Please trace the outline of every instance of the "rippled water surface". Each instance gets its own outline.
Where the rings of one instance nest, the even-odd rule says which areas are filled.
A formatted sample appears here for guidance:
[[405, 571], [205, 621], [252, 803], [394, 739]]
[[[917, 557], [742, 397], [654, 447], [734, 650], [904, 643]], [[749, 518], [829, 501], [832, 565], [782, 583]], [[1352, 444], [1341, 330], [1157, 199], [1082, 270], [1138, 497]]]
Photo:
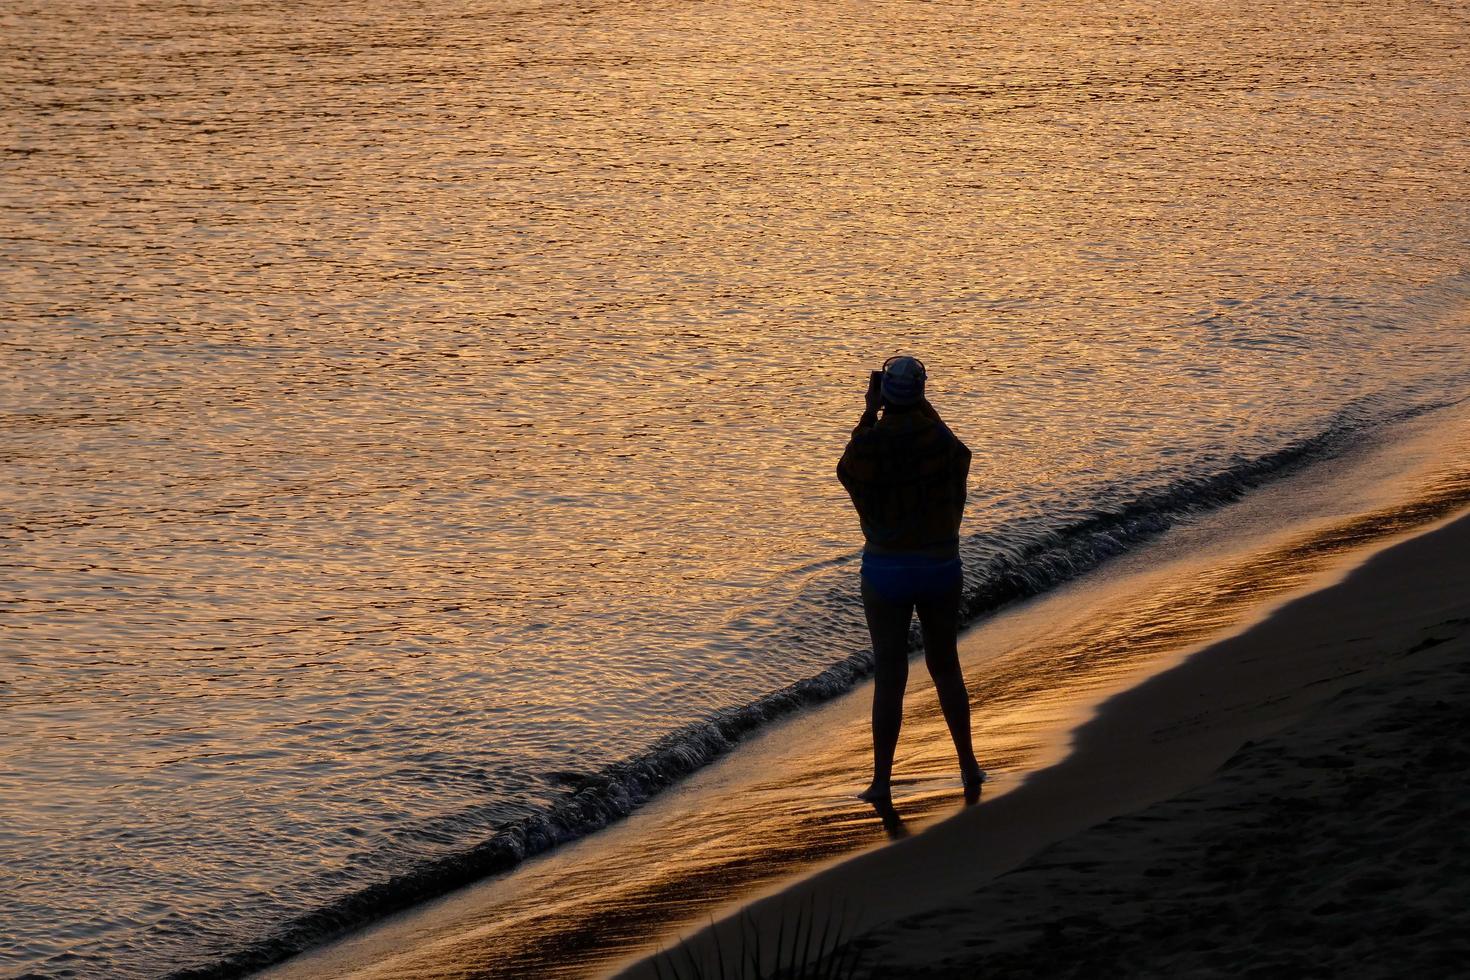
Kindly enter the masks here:
[[[0, 971], [132, 976], [215, 962], [320, 913], [325, 924], [366, 886], [439, 867], [494, 838], [507, 860], [603, 821], [659, 785], [646, 771], [615, 767], [655, 749], [698, 765], [724, 736], [687, 728], [827, 670], [819, 696], [860, 672], [865, 636], [855, 598], [856, 522], [832, 473], [871, 366], [900, 348], [927, 360], [935, 404], [975, 452], [965, 543], [972, 607], [1054, 579], [1193, 507], [1234, 493], [1302, 452], [1328, 451], [1378, 419], [1461, 398], [1469, 375], [1470, 9], [1437, 3], [830, 3], [232, 2], [9, 0], [0, 15], [0, 748]], [[568, 813], [564, 801], [591, 780], [607, 790], [592, 812]]]

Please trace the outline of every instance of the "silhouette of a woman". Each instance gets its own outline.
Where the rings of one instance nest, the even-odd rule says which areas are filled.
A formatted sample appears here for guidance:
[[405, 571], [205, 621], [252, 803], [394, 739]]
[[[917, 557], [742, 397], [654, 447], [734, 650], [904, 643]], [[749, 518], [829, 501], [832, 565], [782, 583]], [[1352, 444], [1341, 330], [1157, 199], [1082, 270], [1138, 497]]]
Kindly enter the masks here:
[[912, 356], [895, 356], [871, 377], [864, 410], [836, 470], [852, 500], [865, 536], [861, 574], [861, 592], [875, 656], [875, 682], [872, 715], [874, 766], [873, 782], [860, 796], [871, 803], [887, 803], [891, 798], [891, 770], [902, 719], [903, 698], [907, 680], [909, 623], [917, 609], [927, 664], [957, 753], [967, 803], [976, 803], [985, 775], [973, 754], [969, 700], [957, 654], [957, 634], [962, 577], [957, 538], [965, 503], [970, 453], [925, 398], [926, 368]]

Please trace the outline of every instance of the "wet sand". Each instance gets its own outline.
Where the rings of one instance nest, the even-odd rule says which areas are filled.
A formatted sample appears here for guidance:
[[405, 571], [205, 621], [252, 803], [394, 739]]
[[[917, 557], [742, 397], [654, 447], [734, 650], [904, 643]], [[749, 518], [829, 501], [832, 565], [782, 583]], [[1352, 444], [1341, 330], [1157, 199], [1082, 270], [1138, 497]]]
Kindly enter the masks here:
[[[1085, 975], [1402, 975], [1423, 969], [1442, 976], [1470, 950], [1470, 865], [1466, 858], [1470, 712], [1470, 517], [1464, 517], [1375, 554], [1336, 584], [1297, 599], [1242, 633], [1209, 646], [1178, 665], [1106, 701], [1093, 719], [1077, 729], [1071, 754], [1004, 795], [912, 838], [842, 863], [742, 910], [739, 928], [764, 937], [768, 956], [778, 928], [805, 905], [848, 916], [851, 953], [862, 953], [862, 976]], [[697, 959], [709, 950], [708, 929], [688, 942]], [[728, 919], [723, 945], [740, 947]], [[646, 961], [624, 975], [653, 976]]]

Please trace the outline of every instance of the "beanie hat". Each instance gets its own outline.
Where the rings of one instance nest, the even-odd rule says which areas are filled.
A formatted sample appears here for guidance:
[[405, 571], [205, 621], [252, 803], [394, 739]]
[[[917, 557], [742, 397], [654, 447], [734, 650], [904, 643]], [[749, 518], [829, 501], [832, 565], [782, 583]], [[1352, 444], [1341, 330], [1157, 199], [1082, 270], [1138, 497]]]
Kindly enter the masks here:
[[908, 405], [920, 401], [924, 396], [924, 386], [927, 375], [923, 364], [913, 356], [900, 355], [890, 358], [884, 365], [881, 384], [881, 394], [886, 402], [896, 405]]

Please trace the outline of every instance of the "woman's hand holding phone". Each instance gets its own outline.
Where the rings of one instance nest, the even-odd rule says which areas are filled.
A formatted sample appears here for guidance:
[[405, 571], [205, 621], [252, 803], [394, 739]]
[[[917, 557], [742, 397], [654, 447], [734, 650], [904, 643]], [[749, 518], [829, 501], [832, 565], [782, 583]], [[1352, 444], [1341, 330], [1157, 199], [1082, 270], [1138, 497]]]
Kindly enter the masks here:
[[880, 407], [882, 402], [881, 389], [883, 371], [871, 371], [866, 395], [866, 408], [869, 413], [876, 413]]

